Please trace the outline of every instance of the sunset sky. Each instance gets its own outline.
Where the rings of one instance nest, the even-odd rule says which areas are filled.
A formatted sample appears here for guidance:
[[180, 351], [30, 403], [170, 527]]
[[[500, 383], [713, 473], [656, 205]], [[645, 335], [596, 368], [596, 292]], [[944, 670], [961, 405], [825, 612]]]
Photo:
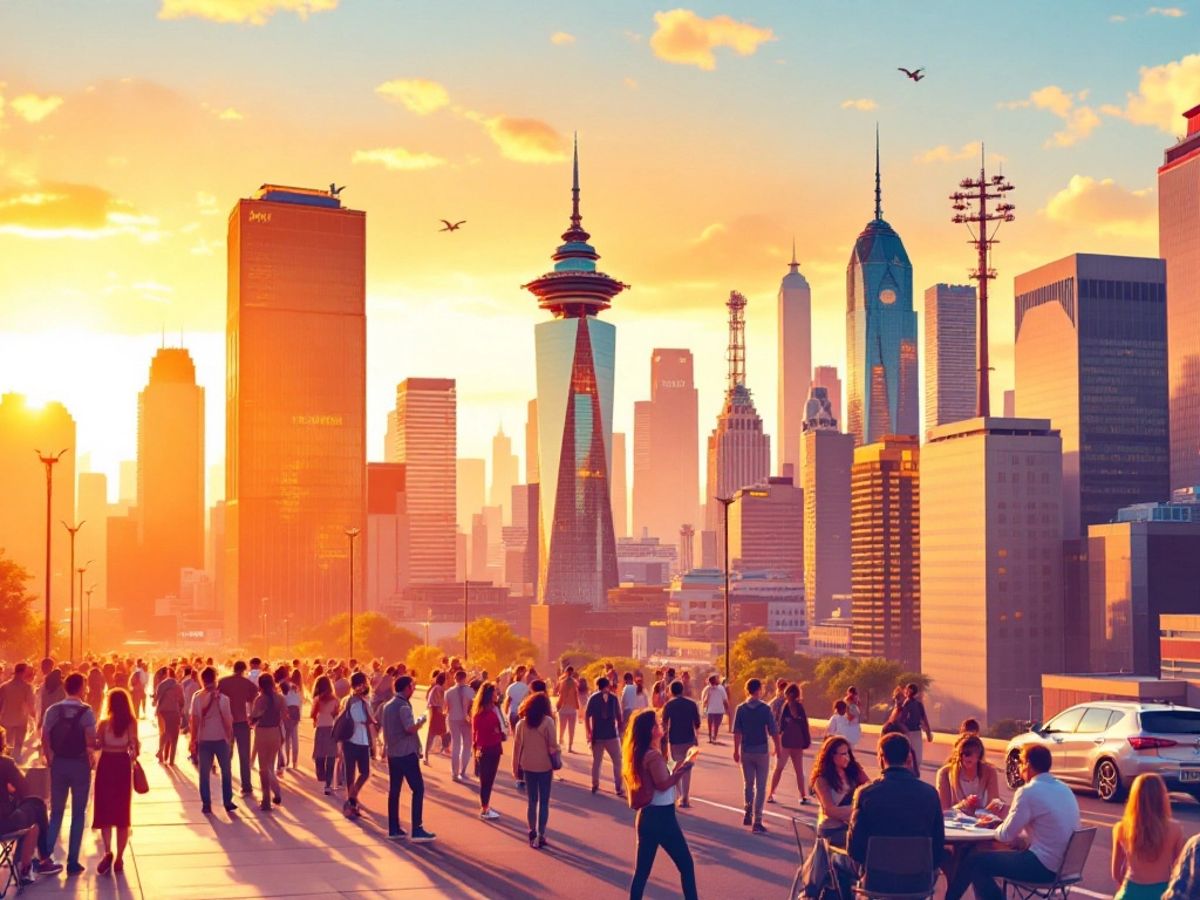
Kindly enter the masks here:
[[[904, 238], [915, 269], [914, 289], [965, 279], [973, 257], [945, 199], [960, 178], [977, 173], [980, 139], [1016, 186], [1017, 221], [1002, 231], [992, 324], [996, 398], [1012, 381], [1012, 276], [1074, 251], [1157, 255], [1155, 169], [1184, 124], [1180, 112], [1200, 102], [1200, 5], [1155, 6], [1123, 2], [701, 3], [679, 9], [636, 2], [415, 3], [402, 0], [128, 0], [109, 3], [11, 0], [0, 6], [0, 390], [65, 401], [79, 424], [79, 451], [111, 476], [136, 450], [136, 399], [162, 335], [191, 349], [207, 394], [209, 462], [224, 455], [225, 218], [235, 202], [266, 182], [316, 187], [345, 183], [344, 204], [368, 211], [369, 457], [378, 460], [396, 382], [413, 375], [458, 378], [460, 456], [484, 456], [500, 422], [522, 452], [525, 402], [534, 395], [533, 325], [544, 316], [519, 285], [546, 271], [569, 214], [569, 135], [580, 135], [584, 219], [606, 272], [633, 285], [604, 316], [619, 329], [615, 429], [632, 431], [632, 403], [647, 396], [651, 347], [686, 346], [696, 353], [702, 433], [711, 428], [724, 386], [725, 299], [733, 287], [748, 295], [748, 381], [771, 434], [775, 435], [775, 295], [793, 240], [814, 294], [814, 362], [844, 366], [845, 267], [852, 243], [872, 211], [873, 128], [882, 131], [884, 214]], [[442, 217], [468, 220], [454, 235], [436, 232]], [[915, 85], [895, 67], [926, 67], [927, 78]]]

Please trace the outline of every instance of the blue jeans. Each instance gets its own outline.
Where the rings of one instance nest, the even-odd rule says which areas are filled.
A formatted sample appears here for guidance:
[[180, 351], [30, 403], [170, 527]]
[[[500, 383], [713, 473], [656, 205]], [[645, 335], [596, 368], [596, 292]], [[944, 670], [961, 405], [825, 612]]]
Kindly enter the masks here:
[[70, 759], [61, 757], [53, 759], [50, 769], [51, 794], [50, 847], [57, 845], [66, 809], [68, 792], [71, 798], [71, 821], [69, 834], [68, 863], [78, 863], [86, 820], [86, 813], [91, 784], [91, 768], [87, 758]]
[[948, 888], [947, 897], [956, 898], [963, 896], [968, 885], [974, 888], [975, 896], [981, 900], [1003, 900], [1004, 893], [996, 883], [996, 878], [1005, 878], [1025, 882], [1049, 884], [1055, 880], [1055, 873], [1047, 869], [1033, 852], [1008, 850], [990, 851], [981, 850], [972, 853], [965, 859], [952, 885]]
[[227, 808], [233, 803], [232, 780], [232, 749], [230, 744], [223, 740], [198, 742], [198, 764], [199, 788], [202, 805], [206, 809], [211, 807], [211, 798], [210, 779], [212, 765], [215, 759], [220, 768], [223, 803]]

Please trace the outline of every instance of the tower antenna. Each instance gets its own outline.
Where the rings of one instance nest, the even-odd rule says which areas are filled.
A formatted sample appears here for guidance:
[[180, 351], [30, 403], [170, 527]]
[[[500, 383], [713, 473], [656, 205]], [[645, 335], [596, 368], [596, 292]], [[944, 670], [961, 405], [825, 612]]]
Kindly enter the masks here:
[[881, 193], [880, 162], [880, 152], [879, 129], [877, 122], [876, 126], [875, 155], [875, 220], [882, 220]]
[[730, 294], [726, 305], [729, 311], [729, 342], [727, 350], [728, 370], [728, 389], [731, 393], [739, 386], [744, 387], [746, 380], [745, 355], [745, 333], [744, 310], [748, 302], [744, 295], [734, 289]]

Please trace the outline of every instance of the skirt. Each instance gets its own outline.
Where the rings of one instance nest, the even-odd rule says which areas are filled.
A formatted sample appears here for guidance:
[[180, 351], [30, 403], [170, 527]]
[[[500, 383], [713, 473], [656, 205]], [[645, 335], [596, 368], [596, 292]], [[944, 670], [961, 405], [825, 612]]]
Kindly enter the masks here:
[[132, 764], [128, 754], [123, 752], [102, 752], [96, 769], [93, 806], [93, 828], [115, 827], [127, 828], [131, 825]]
[[446, 734], [448, 730], [444, 708], [439, 706], [429, 707], [430, 715], [429, 729], [427, 733], [428, 737], [432, 737]]
[[338, 754], [338, 748], [333, 736], [331, 726], [320, 726], [315, 729], [313, 759], [320, 759], [335, 758]]

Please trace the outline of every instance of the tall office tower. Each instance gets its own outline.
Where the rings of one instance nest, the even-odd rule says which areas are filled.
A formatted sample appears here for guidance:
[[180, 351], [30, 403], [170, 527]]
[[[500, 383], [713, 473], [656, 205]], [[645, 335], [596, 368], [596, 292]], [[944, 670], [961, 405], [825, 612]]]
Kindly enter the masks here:
[[640, 535], [643, 530], [665, 542], [672, 540], [682, 524], [698, 522], [697, 490], [699, 482], [698, 421], [698, 392], [694, 385], [694, 364], [691, 350], [674, 348], [654, 348], [651, 355], [650, 399], [634, 403], [633, 496], [633, 531]]
[[745, 296], [733, 290], [727, 303], [729, 314], [728, 382], [725, 400], [716, 425], [708, 439], [706, 495], [705, 500], [705, 530], [714, 533], [716, 559], [719, 565], [724, 565], [724, 508], [715, 498], [730, 498], [741, 488], [765, 483], [770, 474], [770, 438], [763, 430], [763, 426], [746, 383], [744, 321]]
[[686, 523], [680, 528], [679, 563], [679, 573], [684, 574], [694, 569], [694, 548], [695, 528], [690, 524]]
[[365, 610], [389, 613], [398, 607], [404, 587], [409, 583], [410, 541], [406, 503], [405, 465], [398, 463], [367, 463], [367, 513], [365, 534], [361, 545], [364, 555], [365, 582], [363, 592]]
[[149, 381], [138, 397], [138, 478], [139, 576], [144, 604], [126, 602], [121, 609], [127, 627], [135, 626], [154, 614], [154, 601], [162, 597], [179, 595], [181, 568], [204, 568], [205, 504], [204, 430], [204, 389], [196, 384], [194, 363], [186, 348], [162, 348], [158, 350], [150, 364]]
[[851, 652], [853, 656], [889, 659], [900, 663], [907, 671], [921, 671], [921, 582], [919, 442], [915, 436], [889, 436], [878, 442], [855, 448], [851, 479], [851, 518], [852, 608]]
[[227, 585], [225, 593], [226, 635], [233, 642], [261, 632], [261, 609], [288, 609], [296, 628], [318, 623], [347, 608], [350, 544], [344, 530], [365, 525], [365, 212], [345, 209], [333, 192], [264, 185], [251, 198], [239, 200], [228, 219], [226, 478]]
[[1200, 485], [1200, 108], [1199, 104], [1185, 112], [1186, 134], [1164, 153], [1164, 163], [1158, 170], [1159, 224], [1159, 254], [1166, 264], [1168, 285], [1171, 485], [1176, 488]]
[[1004, 390], [1003, 398], [1004, 418], [1016, 418], [1016, 412], [1015, 389]]
[[917, 435], [919, 426], [917, 340], [917, 320], [913, 306], [912, 267], [899, 234], [882, 217], [878, 138], [876, 134], [875, 215], [858, 236], [847, 269], [847, 308], [846, 331], [848, 371], [848, 432], [854, 436], [857, 445], [877, 442], [887, 435]]
[[121, 460], [119, 464], [118, 503], [131, 506], [137, 503], [137, 460]]
[[76, 538], [77, 567], [92, 559], [85, 575], [85, 590], [92, 585], [97, 586], [90, 601], [93, 608], [103, 608], [105, 604], [107, 572], [107, 527], [106, 522], [109, 512], [107, 489], [107, 475], [99, 472], [80, 472], [77, 481], [76, 521], [84, 523]]
[[542, 604], [576, 604], [599, 609], [618, 580], [610, 491], [613, 387], [615, 362], [615, 327], [596, 318], [626, 286], [595, 268], [599, 257], [580, 221], [578, 156], [576, 147], [573, 175], [571, 223], [554, 255], [554, 270], [524, 285], [555, 318], [535, 326], [539, 423], [540, 529], [546, 552], [540, 564], [539, 599]]
[[1063, 642], [1061, 521], [1061, 441], [1048, 420], [976, 418], [933, 428], [921, 452], [921, 669], [935, 681], [928, 712], [935, 725], [951, 726], [970, 716], [991, 723], [1005, 718], [1026, 719], [1031, 715], [1031, 697], [1041, 698], [1041, 673], [1063, 671]]
[[481, 511], [472, 515], [472, 522], [470, 534], [470, 550], [467, 579], [481, 581], [486, 580], [488, 563], [489, 533], [485, 514]]
[[456, 519], [458, 530], [466, 532], [470, 531], [473, 516], [480, 511], [487, 502], [486, 485], [486, 460], [482, 458], [457, 458], [456, 463]]
[[387, 421], [384, 444], [384, 454], [383, 458], [385, 462], [394, 463], [398, 454], [396, 428], [396, 411], [393, 409], [388, 411], [387, 416]]
[[793, 251], [788, 273], [783, 277], [777, 296], [778, 414], [778, 471], [784, 475], [784, 465], [790, 465], [794, 478], [800, 479], [800, 443], [805, 408], [809, 395], [812, 373], [811, 328], [811, 294], [809, 284], [798, 268], [793, 240]]
[[[843, 424], [842, 411], [842, 390], [843, 386], [836, 366], [817, 366], [814, 370], [812, 385], [826, 389], [826, 396], [832, 416], [836, 423]], [[808, 416], [806, 411], [806, 421]]]
[[627, 473], [626, 437], [625, 433], [613, 432], [612, 439], [612, 462], [611, 497], [615, 537], [628, 537], [629, 533]]
[[1164, 261], [1158, 259], [1076, 254], [1016, 276], [1015, 335], [1016, 412], [1022, 417], [1047, 418], [1061, 434], [1063, 453], [1063, 538], [1069, 540], [1084, 538], [1087, 526], [1111, 521], [1119, 508], [1138, 502], [1156, 500], [1169, 495], [1169, 459], [1166, 290]]
[[537, 398], [528, 401], [525, 428], [525, 480], [527, 484], [535, 484], [539, 482], [538, 419], [537, 408]]
[[396, 406], [399, 461], [405, 464], [405, 486], [410, 534], [410, 579], [413, 584], [453, 583], [455, 578], [456, 488], [456, 446], [457, 412], [455, 380], [442, 378], [407, 378], [398, 385]]
[[840, 431], [826, 387], [814, 385], [806, 406], [802, 442], [802, 483], [804, 503], [804, 572], [807, 619], [810, 625], [829, 618], [837, 611], [847, 614], [849, 610], [840, 610], [841, 599], [851, 594], [851, 471], [854, 460], [854, 438]]
[[[66, 450], [53, 468], [53, 485], [50, 527], [52, 558], [51, 589], [52, 619], [58, 623], [67, 615], [70, 597], [69, 536], [61, 522], [75, 523], [76, 425], [66, 407], [56, 401], [37, 407], [30, 406], [22, 394], [8, 393], [0, 395], [0, 543], [5, 555], [23, 568], [29, 576], [25, 589], [38, 597], [36, 612], [42, 613], [46, 587], [46, 472], [35, 451], [52, 456]], [[104, 528], [103, 520], [98, 520], [95, 527]]]
[[925, 343], [925, 424], [927, 432], [935, 426], [975, 417], [976, 412], [977, 390], [977, 299], [975, 286], [938, 284], [926, 289], [924, 309]]
[[804, 492], [787, 477], [769, 477], [766, 484], [737, 490], [729, 510], [730, 568], [743, 574], [758, 573], [795, 581], [804, 581]]
[[512, 487], [519, 481], [519, 461], [517, 455], [512, 452], [512, 441], [503, 431], [502, 426], [492, 440], [492, 479], [490, 489], [490, 505], [502, 507], [504, 511], [504, 520], [511, 523], [513, 512], [510, 508]]

